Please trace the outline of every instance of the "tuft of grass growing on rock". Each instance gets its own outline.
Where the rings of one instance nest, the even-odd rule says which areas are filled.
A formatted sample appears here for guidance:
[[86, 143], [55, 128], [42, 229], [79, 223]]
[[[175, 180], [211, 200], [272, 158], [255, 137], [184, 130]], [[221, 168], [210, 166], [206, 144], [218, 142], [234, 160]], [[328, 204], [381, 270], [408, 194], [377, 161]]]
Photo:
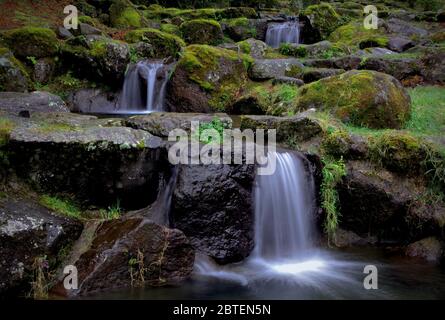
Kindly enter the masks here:
[[117, 200], [116, 204], [112, 206], [108, 207], [108, 209], [106, 210], [100, 210], [100, 215], [102, 220], [110, 220], [119, 219], [121, 216], [122, 210], [120, 206], [120, 200]]
[[321, 187], [322, 207], [325, 211], [326, 215], [324, 226], [325, 231], [328, 237], [328, 244], [331, 240], [335, 241], [335, 235], [339, 222], [340, 213], [338, 208], [339, 198], [336, 188], [337, 185], [346, 174], [346, 168], [342, 157], [338, 160], [328, 157], [322, 158], [323, 166], [322, 173], [323, 179]]
[[77, 219], [81, 218], [81, 210], [71, 201], [66, 199], [62, 199], [54, 196], [44, 195], [40, 198], [39, 203], [45, 207], [67, 217], [72, 218], [77, 218]]

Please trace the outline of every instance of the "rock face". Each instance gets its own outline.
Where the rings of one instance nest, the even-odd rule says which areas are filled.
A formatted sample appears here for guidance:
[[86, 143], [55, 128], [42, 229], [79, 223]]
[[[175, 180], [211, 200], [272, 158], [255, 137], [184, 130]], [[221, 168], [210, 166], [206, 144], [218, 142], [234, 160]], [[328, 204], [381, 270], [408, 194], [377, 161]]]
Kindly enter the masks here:
[[363, 60], [358, 69], [368, 70], [372, 70], [388, 74], [394, 77], [400, 81], [413, 76], [421, 74], [420, 65], [418, 59], [410, 58], [397, 58], [387, 59], [384, 57], [378, 56], [376, 57], [370, 57]]
[[303, 11], [303, 15], [308, 17], [310, 21], [313, 28], [319, 32], [320, 36], [325, 40], [333, 30], [334, 31], [341, 23], [340, 17], [335, 10], [330, 4], [326, 3], [322, 3], [317, 5], [312, 5], [308, 7]]
[[28, 75], [22, 64], [16, 59], [9, 50], [0, 47], [0, 91], [26, 92], [30, 86], [30, 80]]
[[445, 217], [445, 210], [442, 208], [423, 204], [417, 200], [426, 191], [423, 183], [413, 178], [402, 177], [383, 169], [379, 169], [359, 161], [350, 161], [347, 165], [347, 175], [339, 188], [339, 193], [342, 217], [340, 224], [342, 228], [352, 231], [364, 237], [371, 235], [377, 236], [379, 241], [396, 241], [403, 244], [406, 240], [414, 241], [429, 236], [440, 235]]
[[267, 28], [267, 19], [256, 19], [238, 18], [227, 21], [229, 22], [224, 25], [224, 30], [229, 36], [231, 38], [236, 41], [240, 41], [245, 40], [249, 38], [255, 38], [264, 41], [266, 36]]
[[388, 75], [382, 73], [370, 71], [355, 71], [354, 70], [339, 75], [323, 79], [300, 88], [296, 100], [296, 110], [305, 110], [311, 108], [316, 108], [322, 110], [328, 110], [338, 117], [344, 122], [351, 123], [358, 126], [363, 126], [371, 128], [401, 128], [409, 118], [411, 102], [409, 96], [406, 91], [396, 79]]
[[428, 35], [428, 31], [424, 29], [417, 27], [410, 23], [406, 21], [400, 19], [394, 18], [392, 18], [387, 21], [386, 26], [387, 32], [391, 33], [404, 36], [409, 38], [410, 37], [414, 36], [419, 37], [425, 37]]
[[426, 80], [430, 82], [437, 83], [445, 83], [445, 51], [434, 52], [428, 53], [421, 59], [422, 69], [421, 73]]
[[234, 51], [203, 45], [193, 45], [186, 48], [184, 55], [179, 61], [172, 76], [167, 88], [166, 102], [171, 112], [223, 112], [234, 103], [248, 80], [247, 70], [251, 62], [251, 58], [243, 54], [238, 54]]
[[300, 61], [296, 59], [256, 59], [249, 71], [249, 75], [252, 79], [257, 80], [266, 80], [284, 76], [286, 75], [286, 71], [290, 71], [292, 67], [296, 66], [300, 68], [304, 67]]
[[38, 60], [34, 66], [34, 70], [33, 77], [35, 81], [41, 84], [47, 84], [50, 80], [54, 72], [55, 66], [55, 65], [54, 61], [50, 58], [43, 58]]
[[389, 39], [388, 48], [392, 50], [397, 52], [401, 52], [405, 51], [410, 48], [414, 46], [414, 42], [411, 40], [406, 38], [398, 37], [393, 37]]
[[22, 112], [69, 112], [69, 111], [62, 99], [55, 95], [45, 92], [36, 91], [31, 93], [1, 92], [0, 93], [0, 110], [9, 114], [17, 116]]
[[254, 178], [254, 170], [253, 165], [181, 165], [178, 169], [177, 183], [173, 194], [171, 212], [171, 220], [174, 227], [183, 231], [196, 249], [215, 259], [219, 263], [223, 264], [240, 261], [247, 257], [253, 248], [253, 211], [251, 190]]
[[321, 133], [322, 129], [317, 120], [311, 118], [303, 113], [295, 116], [289, 117], [258, 116], [247, 115], [245, 116], [241, 116], [241, 130], [250, 129], [254, 130], [257, 129], [277, 129], [277, 134], [276, 138], [278, 142], [286, 141], [289, 139], [294, 139], [299, 142], [305, 141]]
[[136, 216], [137, 217], [124, 217], [120, 219], [104, 222], [94, 232], [95, 236], [87, 250], [83, 252], [74, 264], [78, 268], [79, 284], [79, 290], [64, 294], [75, 295], [83, 295], [98, 291], [134, 286], [159, 286], [176, 284], [186, 279], [192, 273], [194, 261], [194, 250], [188, 240], [180, 230], [167, 228], [145, 218]]
[[223, 33], [220, 24], [216, 21], [212, 20], [198, 19], [185, 22], [180, 26], [181, 31], [185, 40], [189, 44], [204, 44], [215, 45], [222, 41], [223, 37]]
[[74, 193], [80, 200], [107, 205], [111, 205], [119, 198], [123, 207], [134, 208], [146, 206], [156, 198], [159, 178], [164, 168], [159, 162], [165, 153], [161, 145], [161, 139], [153, 136], [145, 131], [122, 127], [110, 127], [102, 126], [100, 121], [94, 117], [69, 114], [55, 114], [51, 117], [47, 115], [34, 115], [11, 132], [8, 147], [11, 153], [11, 163], [19, 176], [28, 180], [42, 190], [50, 192], [63, 192]]
[[217, 118], [223, 123], [224, 127], [228, 129], [232, 128], [232, 119], [226, 114], [222, 113], [210, 114], [188, 113], [156, 112], [148, 115], [136, 116], [129, 118], [125, 121], [126, 126], [136, 129], [139, 129], [147, 131], [152, 134], [159, 137], [168, 137], [170, 132], [175, 129], [182, 129], [189, 133], [191, 130], [191, 121], [199, 121], [199, 123], [208, 123]]
[[23, 199], [1, 199], [0, 205], [0, 297], [5, 296], [16, 297], [20, 296], [25, 297], [31, 290], [30, 283], [35, 280], [33, 274], [35, 270], [33, 266], [36, 259], [46, 256], [46, 260], [56, 260], [61, 250], [79, 237], [82, 231], [82, 224], [74, 220], [58, 216], [34, 202]]

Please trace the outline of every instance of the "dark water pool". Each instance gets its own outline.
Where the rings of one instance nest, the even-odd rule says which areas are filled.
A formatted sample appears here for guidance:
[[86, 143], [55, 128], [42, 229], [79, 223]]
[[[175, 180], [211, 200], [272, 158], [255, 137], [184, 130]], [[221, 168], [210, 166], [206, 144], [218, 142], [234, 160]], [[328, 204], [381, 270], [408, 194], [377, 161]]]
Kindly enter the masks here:
[[[200, 274], [195, 274], [192, 279], [177, 287], [172, 287], [123, 290], [104, 293], [88, 297], [90, 299], [445, 299], [445, 271], [436, 265], [394, 255], [388, 255], [377, 249], [353, 249], [338, 251], [319, 251], [308, 260], [289, 269], [287, 264], [274, 265], [273, 270], [267, 266], [249, 262], [228, 266], [206, 275]], [[362, 282], [366, 276], [363, 272], [365, 265], [375, 265], [378, 270], [378, 290], [366, 290]]]

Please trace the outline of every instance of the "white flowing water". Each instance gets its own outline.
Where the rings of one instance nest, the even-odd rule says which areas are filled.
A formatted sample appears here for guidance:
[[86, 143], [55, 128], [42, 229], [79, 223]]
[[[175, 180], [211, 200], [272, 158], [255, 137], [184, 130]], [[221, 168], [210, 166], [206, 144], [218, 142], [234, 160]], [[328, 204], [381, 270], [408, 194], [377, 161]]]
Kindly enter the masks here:
[[164, 109], [164, 104], [165, 90], [168, 79], [168, 74], [169, 68], [160, 61], [140, 61], [137, 64], [130, 66], [125, 78], [122, 92], [118, 103], [120, 111], [124, 111], [129, 113], [163, 111]]
[[266, 37], [266, 43], [273, 48], [277, 48], [283, 43], [293, 43], [298, 44], [300, 39], [300, 30], [299, 21], [296, 19], [280, 23], [270, 23], [267, 30]]

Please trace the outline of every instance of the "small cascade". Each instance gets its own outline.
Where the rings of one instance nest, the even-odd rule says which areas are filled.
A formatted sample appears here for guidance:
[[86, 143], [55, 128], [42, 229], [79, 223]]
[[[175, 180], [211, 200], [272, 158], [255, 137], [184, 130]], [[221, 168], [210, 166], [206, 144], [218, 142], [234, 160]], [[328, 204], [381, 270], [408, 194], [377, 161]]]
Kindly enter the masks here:
[[304, 164], [302, 156], [289, 152], [276, 152], [272, 154], [270, 152], [267, 157], [276, 156], [276, 172], [271, 175], [257, 175], [254, 192], [255, 210], [255, 246], [253, 257], [268, 261], [273, 261], [304, 258], [308, 251], [312, 248], [313, 242], [312, 236], [314, 232], [312, 217], [315, 209], [315, 188], [312, 175], [308, 174]]
[[273, 48], [277, 48], [283, 43], [291, 43], [298, 44], [300, 40], [300, 28], [298, 19], [294, 19], [281, 23], [270, 23], [267, 30], [266, 37], [266, 43]]
[[131, 65], [126, 75], [121, 96], [120, 96], [118, 105], [120, 111], [130, 112], [141, 112], [164, 111], [164, 104], [165, 90], [168, 79], [169, 66], [158, 60], [152, 61], [139, 61], [137, 64]]

